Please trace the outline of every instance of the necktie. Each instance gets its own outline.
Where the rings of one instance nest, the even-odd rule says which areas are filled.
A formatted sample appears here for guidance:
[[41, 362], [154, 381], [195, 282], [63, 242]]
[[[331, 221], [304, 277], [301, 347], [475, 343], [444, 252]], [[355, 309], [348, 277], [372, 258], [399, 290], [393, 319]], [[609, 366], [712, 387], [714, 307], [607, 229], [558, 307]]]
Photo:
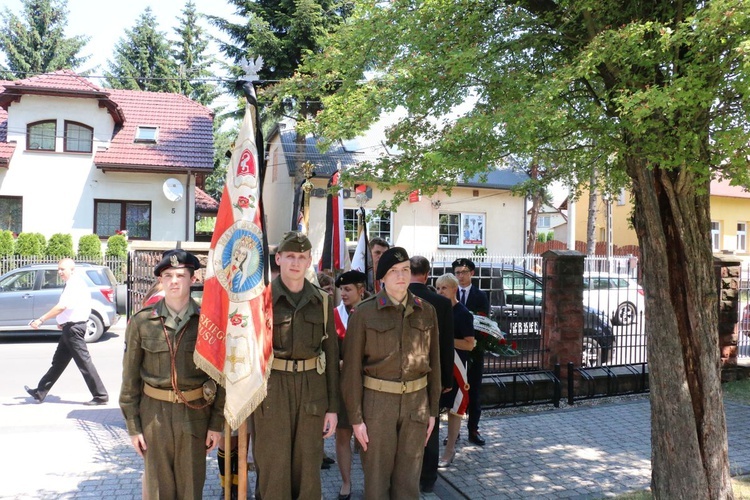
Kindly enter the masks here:
[[460, 298], [461, 303], [465, 305], [466, 303], [466, 291], [465, 289], [461, 289], [461, 300]]

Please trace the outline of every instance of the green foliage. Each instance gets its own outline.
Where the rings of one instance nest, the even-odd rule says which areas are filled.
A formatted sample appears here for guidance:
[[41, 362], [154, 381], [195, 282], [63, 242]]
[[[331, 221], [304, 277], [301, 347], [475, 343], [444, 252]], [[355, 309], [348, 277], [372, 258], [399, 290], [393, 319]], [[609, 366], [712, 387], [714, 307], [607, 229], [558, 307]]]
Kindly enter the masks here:
[[148, 6], [138, 19], [135, 26], [130, 30], [126, 30], [125, 36], [118, 41], [115, 47], [114, 60], [109, 61], [109, 71], [105, 71], [106, 84], [114, 88], [163, 92], [179, 92], [179, 86], [177, 82], [178, 71], [177, 66], [171, 57], [169, 44], [163, 32], [158, 31], [158, 22]]
[[15, 255], [27, 257], [38, 256], [43, 256], [45, 252], [45, 246], [38, 237], [38, 233], [20, 233], [16, 239], [15, 250]]
[[122, 235], [117, 234], [109, 237], [107, 241], [107, 246], [105, 254], [108, 257], [118, 257], [123, 258], [127, 256], [128, 248], [127, 241], [126, 237]]
[[0, 16], [0, 50], [4, 53], [7, 63], [7, 67], [0, 66], [3, 71], [0, 77], [8, 79], [24, 78], [38, 74], [69, 68], [75, 69], [89, 58], [77, 56], [90, 38], [85, 36], [65, 37], [68, 13], [65, 0], [21, 0], [23, 7], [23, 15], [19, 17], [7, 7]]
[[93, 257], [101, 257], [102, 253], [102, 247], [100, 239], [96, 234], [91, 234], [89, 235], [85, 235], [79, 238], [77, 256]]
[[68, 234], [57, 233], [52, 235], [46, 247], [46, 256], [65, 257], [74, 257], [72, 235]]
[[0, 230], [0, 257], [13, 255], [14, 251], [14, 247], [15, 241], [13, 237], [13, 233], [9, 230]]
[[206, 55], [209, 41], [208, 37], [202, 28], [197, 23], [198, 15], [193, 1], [188, 1], [183, 10], [179, 26], [173, 30], [178, 36], [178, 40], [174, 44], [172, 55], [177, 66], [180, 79], [178, 83], [178, 92], [203, 105], [209, 105], [219, 94], [215, 84], [199, 80], [204, 78], [213, 77], [214, 73], [210, 69], [210, 65], [214, 62], [213, 58]]
[[487, 254], [487, 248], [482, 246], [476, 245], [472, 253], [472, 255], [477, 256], [486, 256]]

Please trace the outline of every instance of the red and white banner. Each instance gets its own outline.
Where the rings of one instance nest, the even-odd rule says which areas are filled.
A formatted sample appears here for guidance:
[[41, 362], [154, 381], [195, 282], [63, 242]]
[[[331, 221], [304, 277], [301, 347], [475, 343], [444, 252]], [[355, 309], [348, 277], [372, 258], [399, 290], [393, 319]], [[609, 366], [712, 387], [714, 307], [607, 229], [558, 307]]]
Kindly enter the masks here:
[[241, 424], [265, 398], [272, 357], [272, 332], [271, 287], [267, 286], [268, 252], [264, 233], [261, 197], [264, 163], [258, 152], [263, 151], [262, 138], [259, 130], [254, 89], [250, 83], [245, 83], [244, 88], [248, 100], [243, 122], [235, 143], [213, 235], [206, 269], [198, 338], [194, 358], [195, 364], [226, 388], [225, 418], [233, 430]]
[[[339, 189], [336, 194], [329, 194], [327, 201], [326, 224], [323, 251], [319, 265], [319, 270], [327, 270], [338, 271], [348, 269], [350, 264], [347, 249], [344, 228], [343, 215], [343, 190]], [[328, 184], [329, 189], [333, 186], [337, 186], [340, 188], [340, 172], [338, 169], [332, 176]]]

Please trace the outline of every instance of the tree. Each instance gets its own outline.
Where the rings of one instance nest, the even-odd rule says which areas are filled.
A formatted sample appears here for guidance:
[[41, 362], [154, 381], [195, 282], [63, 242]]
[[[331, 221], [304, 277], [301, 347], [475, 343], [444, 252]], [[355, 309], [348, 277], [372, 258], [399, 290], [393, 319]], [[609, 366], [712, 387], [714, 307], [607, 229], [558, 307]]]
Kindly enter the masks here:
[[115, 47], [114, 61], [109, 61], [109, 71], [105, 71], [106, 85], [115, 88], [161, 92], [178, 92], [179, 88], [177, 67], [171, 57], [169, 44], [163, 32], [158, 31], [158, 22], [148, 6], [138, 19], [135, 26], [130, 30], [126, 30], [125, 36], [118, 41]]
[[[656, 498], [731, 498], [726, 431], [719, 373], [717, 298], [710, 243], [709, 185], [712, 177], [730, 178], [734, 184], [750, 185], [747, 133], [750, 73], [750, 4], [744, 0], [655, 0], [648, 2], [546, 0], [398, 1], [390, 2], [357, 2], [354, 15], [301, 70], [300, 76], [283, 88], [308, 96], [317, 88], [324, 107], [310, 127], [329, 140], [351, 137], [365, 129], [383, 112], [403, 105], [407, 115], [389, 130], [387, 139], [403, 153], [363, 167], [355, 174], [429, 193], [464, 176], [487, 171], [511, 153], [533, 157], [554, 167], [577, 190], [596, 168], [596, 180], [604, 193], [625, 186], [634, 194], [634, 226], [640, 243], [646, 300], [652, 425], [652, 492]], [[438, 128], [434, 117], [446, 117]]]
[[219, 94], [216, 85], [200, 80], [213, 76], [209, 66], [214, 62], [212, 58], [206, 56], [209, 41], [201, 27], [197, 24], [198, 16], [194, 2], [188, 1], [183, 10], [179, 26], [173, 30], [178, 35], [178, 39], [175, 43], [172, 55], [177, 66], [180, 79], [178, 81], [178, 92], [205, 106], [210, 105]]
[[2, 78], [11, 79], [22, 78], [61, 69], [74, 69], [86, 61], [88, 56], [79, 58], [78, 54], [88, 41], [90, 37], [83, 36], [65, 37], [65, 28], [67, 24], [67, 2], [63, 0], [21, 0], [23, 5], [23, 19], [6, 7], [0, 17], [2, 24], [0, 28], [0, 50], [6, 55], [7, 67], [0, 66], [3, 72]]

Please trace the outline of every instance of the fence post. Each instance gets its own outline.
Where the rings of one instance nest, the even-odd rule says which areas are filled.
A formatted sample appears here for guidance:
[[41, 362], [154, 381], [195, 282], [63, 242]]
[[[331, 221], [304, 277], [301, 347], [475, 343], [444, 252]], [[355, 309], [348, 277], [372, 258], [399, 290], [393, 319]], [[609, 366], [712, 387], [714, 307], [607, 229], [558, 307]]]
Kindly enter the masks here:
[[721, 362], [722, 380], [732, 380], [736, 378], [738, 334], [737, 330], [741, 268], [741, 260], [732, 257], [714, 256], [714, 267], [717, 285], [718, 299], [718, 338]]
[[[582, 334], [584, 326], [583, 293], [583, 276], [585, 255], [579, 252], [570, 250], [551, 250], [543, 253], [543, 284], [542, 349], [542, 369], [552, 370], [556, 363], [564, 367], [560, 379], [568, 379], [570, 366], [581, 364], [583, 344]], [[570, 392], [570, 384], [566, 390]]]

